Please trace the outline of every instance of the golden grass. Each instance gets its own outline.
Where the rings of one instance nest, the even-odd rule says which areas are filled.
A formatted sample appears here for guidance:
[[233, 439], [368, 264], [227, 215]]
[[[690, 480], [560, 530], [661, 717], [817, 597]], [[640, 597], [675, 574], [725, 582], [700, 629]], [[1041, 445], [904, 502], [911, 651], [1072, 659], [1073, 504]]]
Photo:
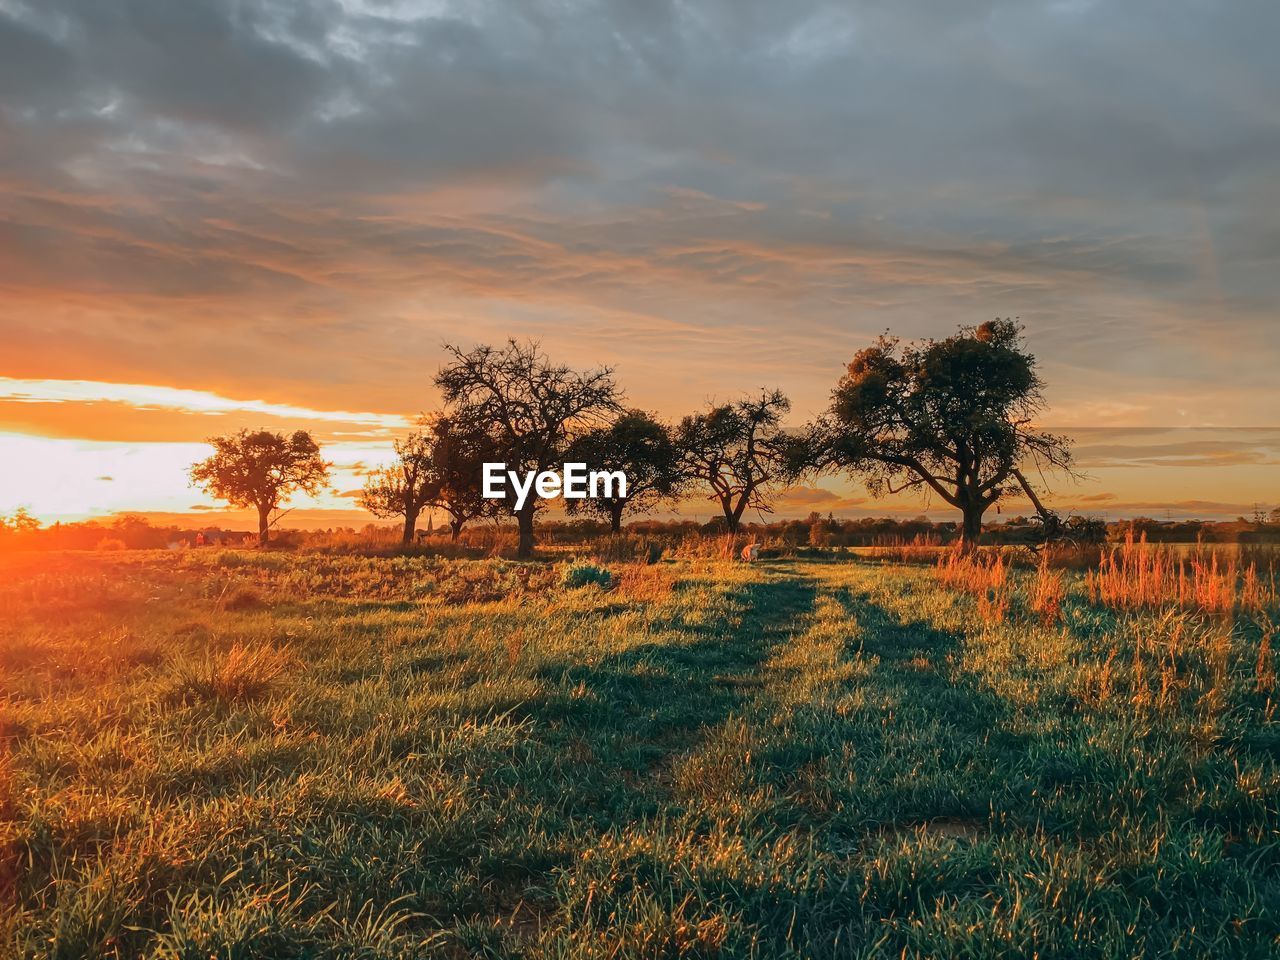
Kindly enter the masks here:
[[268, 644], [250, 645], [236, 641], [222, 656], [213, 658], [202, 668], [187, 675], [180, 686], [183, 695], [227, 704], [246, 703], [261, 699], [268, 694], [295, 663], [291, 653]]
[[976, 596], [979, 618], [986, 624], [1001, 623], [1008, 617], [1011, 603], [1011, 588], [1008, 565], [999, 553], [988, 555], [951, 550], [940, 557], [935, 567], [937, 577], [947, 587]]
[[1263, 615], [1262, 630], [1255, 670], [1255, 688], [1260, 693], [1269, 694], [1274, 691], [1276, 680], [1272, 643], [1275, 632], [1275, 625], [1269, 615]]
[[1063, 572], [1052, 568], [1048, 556], [1042, 557], [1028, 591], [1030, 608], [1046, 626], [1056, 625], [1062, 621], [1063, 605], [1066, 595], [1065, 576]]
[[1243, 567], [1234, 553], [1223, 553], [1203, 548], [1183, 557], [1167, 546], [1147, 544], [1145, 537], [1135, 541], [1131, 534], [1124, 542], [1103, 555], [1097, 569], [1086, 573], [1086, 588], [1092, 600], [1117, 609], [1136, 610], [1171, 606], [1226, 617], [1236, 612], [1259, 613], [1275, 606], [1277, 597], [1274, 583], [1259, 576], [1253, 563]]
[[873, 545], [864, 553], [868, 556], [903, 563], [929, 563], [935, 561], [943, 545], [940, 536], [933, 534], [918, 534], [909, 539], [901, 536], [883, 536], [875, 538]]
[[614, 574], [617, 594], [628, 599], [652, 603], [666, 600], [674, 588], [675, 579], [671, 571], [661, 566], [651, 565], [641, 560], [615, 567]]
[[[582, 960], [660, 957], [837, 956], [848, 943], [884, 946], [867, 956], [1067, 957], [1160, 955], [1271, 956], [1275, 942], [1274, 627], [1260, 615], [1225, 623], [1176, 607], [1121, 615], [1083, 603], [1074, 573], [1010, 569], [1011, 556], [949, 557], [936, 568], [856, 562], [610, 562], [611, 581], [571, 586], [560, 563], [192, 551], [188, 556], [95, 554], [0, 578], [1, 751], [11, 748], [13, 788], [0, 794], [0, 956], [86, 956], [498, 956]], [[1022, 904], [1019, 926], [992, 926], [992, 904]], [[977, 603], [1019, 614], [993, 627], [976, 619]]]
[[742, 549], [749, 541], [748, 537], [738, 534], [725, 534], [718, 536], [707, 536], [687, 537], [678, 542], [672, 550], [672, 556], [681, 559], [705, 559], [729, 561], [737, 559]]

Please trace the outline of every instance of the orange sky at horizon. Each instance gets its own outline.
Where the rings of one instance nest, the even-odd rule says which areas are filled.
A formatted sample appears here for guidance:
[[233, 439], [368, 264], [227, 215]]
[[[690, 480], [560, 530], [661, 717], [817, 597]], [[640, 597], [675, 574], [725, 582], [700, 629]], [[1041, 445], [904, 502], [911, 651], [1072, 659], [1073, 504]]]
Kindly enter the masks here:
[[[941, 336], [995, 317], [1020, 317], [1046, 385], [1045, 425], [1075, 436], [1085, 483], [1051, 482], [1056, 505], [1094, 514], [1229, 517], [1280, 504], [1280, 231], [1278, 6], [1188, 2], [844, 3], [810, 0], [680, 4], [320, 0], [103, 4], [48, 0], [0, 4], [0, 513], [24, 506], [48, 521], [129, 511], [210, 515], [213, 505], [185, 481], [208, 436], [245, 427], [313, 430], [336, 465], [335, 491], [297, 509], [296, 521], [350, 509], [364, 470], [390, 455], [390, 438], [439, 401], [431, 381], [451, 344], [537, 339], [553, 359], [578, 368], [612, 364], [631, 404], [669, 419], [761, 387], [780, 387], [792, 400], [792, 426], [818, 416], [849, 359], [886, 329], [908, 341]], [[832, 478], [785, 494], [780, 514], [920, 512], [919, 500], [870, 500], [855, 481]]]
[[[0, 472], [0, 515], [22, 507], [44, 522], [83, 520], [129, 512], [248, 527], [249, 515], [217, 503], [187, 483], [187, 467], [209, 453], [206, 437], [244, 427], [312, 431], [335, 466], [331, 489], [317, 496], [296, 498], [291, 523], [300, 526], [359, 526], [373, 519], [352, 502], [366, 472], [392, 459], [391, 440], [410, 429], [414, 414], [320, 409], [287, 403], [228, 398], [211, 392], [155, 385], [0, 378], [0, 462], [28, 465], [28, 469]], [[1258, 505], [1270, 510], [1267, 483], [1280, 456], [1280, 428], [1102, 428], [1071, 427], [1085, 481], [1046, 477], [1054, 505], [1061, 509], [1111, 518], [1138, 514], [1219, 519], [1251, 514]], [[949, 514], [948, 505], [911, 496], [871, 499], [854, 477], [830, 477], [780, 494], [776, 516], [802, 516], [813, 510], [843, 516]], [[701, 520], [711, 517], [713, 506], [690, 497], [675, 513]], [[1002, 507], [1006, 513], [1027, 512], [1030, 505], [1013, 499]]]

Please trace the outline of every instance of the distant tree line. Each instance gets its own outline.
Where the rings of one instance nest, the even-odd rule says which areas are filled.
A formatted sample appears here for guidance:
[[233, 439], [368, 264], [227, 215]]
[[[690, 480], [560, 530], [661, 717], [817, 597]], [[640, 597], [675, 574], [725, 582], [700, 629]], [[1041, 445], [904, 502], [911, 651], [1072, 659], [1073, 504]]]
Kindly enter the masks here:
[[[790, 432], [781, 425], [791, 403], [778, 389], [761, 389], [733, 400], [712, 403], [672, 424], [627, 405], [610, 367], [580, 371], [555, 363], [533, 342], [463, 348], [447, 344], [448, 359], [433, 379], [443, 398], [443, 409], [422, 417], [416, 430], [395, 443], [395, 462], [369, 475], [359, 502], [376, 517], [401, 521], [403, 541], [412, 542], [423, 510], [442, 510], [455, 540], [467, 522], [490, 516], [514, 517], [519, 533], [517, 557], [533, 553], [535, 521], [547, 502], [534, 492], [521, 504], [481, 497], [483, 462], [502, 462], [519, 473], [557, 469], [567, 462], [585, 462], [590, 469], [622, 470], [631, 482], [626, 497], [566, 502], [569, 512], [606, 517], [612, 530], [665, 502], [703, 495], [718, 508], [726, 532], [739, 531], [747, 514], [768, 515], [780, 490], [805, 478], [841, 472], [859, 477], [873, 494], [919, 489], [960, 511], [959, 540], [966, 549], [976, 545], [987, 509], [1010, 495], [1025, 494], [1047, 526], [1055, 520], [1027, 475], [1072, 470], [1069, 441], [1034, 426], [1043, 404], [1042, 384], [1017, 322], [997, 320], [961, 329], [949, 338], [906, 345], [887, 335], [856, 354], [833, 391], [830, 407], [816, 422]], [[191, 480], [214, 496], [257, 512], [260, 543], [267, 543], [273, 517], [294, 492], [313, 493], [327, 483], [329, 467], [310, 435], [245, 431], [211, 440], [216, 452], [191, 468]]]
[[9, 516], [0, 516], [0, 548], [7, 546], [24, 549], [59, 550], [85, 550], [164, 549], [173, 545], [195, 546], [201, 539], [209, 545], [241, 544], [246, 538], [245, 532], [226, 529], [216, 525], [197, 526], [156, 525], [141, 515], [123, 514], [104, 520], [91, 520], [75, 522], [56, 522], [43, 527], [23, 510]]
[[[121, 515], [109, 519], [42, 525], [22, 512], [0, 518], [0, 549], [47, 550], [107, 550], [162, 549], [175, 546], [238, 546], [247, 539], [244, 532], [213, 525], [199, 526], [155, 525], [141, 515]], [[815, 512], [804, 518], [743, 522], [738, 533], [766, 542], [823, 549], [925, 543], [947, 546], [960, 542], [959, 522], [882, 516], [844, 519]], [[1137, 518], [1102, 523], [1105, 541], [1116, 543], [1131, 535], [1153, 543], [1280, 544], [1280, 512], [1279, 508], [1268, 515], [1219, 521]], [[639, 518], [625, 525], [627, 534], [669, 541], [725, 534], [727, 530], [723, 515], [708, 520]], [[311, 530], [290, 529], [279, 537], [291, 545], [305, 548], [327, 544], [363, 549], [387, 536], [387, 528], [368, 523], [361, 528], [335, 527]], [[540, 525], [540, 540], [560, 544], [585, 544], [611, 534], [610, 519], [591, 515], [545, 520]], [[985, 526], [982, 541], [996, 546], [1036, 543], [1041, 525], [1035, 517], [1013, 516]]]

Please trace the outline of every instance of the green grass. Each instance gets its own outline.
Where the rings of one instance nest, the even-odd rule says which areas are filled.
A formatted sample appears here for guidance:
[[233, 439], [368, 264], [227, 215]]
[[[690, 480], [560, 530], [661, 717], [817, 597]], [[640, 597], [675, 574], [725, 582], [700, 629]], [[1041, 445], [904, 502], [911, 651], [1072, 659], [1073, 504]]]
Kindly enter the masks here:
[[665, 563], [588, 576], [561, 565], [214, 552], [38, 559], [0, 571], [3, 770], [0, 797], [0, 955], [23, 957], [1157, 957], [1270, 957], [1280, 952], [1280, 728], [1259, 666], [1259, 628], [1170, 615], [1118, 616], [1070, 596], [1065, 627], [977, 621], [973, 598], [942, 589], [929, 570], [861, 562]]

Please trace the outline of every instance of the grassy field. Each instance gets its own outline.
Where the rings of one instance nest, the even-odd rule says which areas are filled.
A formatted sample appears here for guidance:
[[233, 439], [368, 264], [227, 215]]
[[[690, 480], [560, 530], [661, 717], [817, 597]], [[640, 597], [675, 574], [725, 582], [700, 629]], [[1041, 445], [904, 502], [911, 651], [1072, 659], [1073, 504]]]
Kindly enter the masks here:
[[1280, 750], [1269, 634], [1253, 617], [1222, 619], [1166, 610], [1112, 612], [1070, 579], [1060, 622], [1035, 615], [1019, 572], [1008, 605], [980, 616], [981, 597], [946, 587], [933, 569], [846, 559], [737, 564], [696, 560], [613, 566], [609, 588], [557, 564], [204, 552], [41, 557], [1, 567], [0, 955], [24, 957], [1158, 957], [1271, 957], [1280, 953]]

